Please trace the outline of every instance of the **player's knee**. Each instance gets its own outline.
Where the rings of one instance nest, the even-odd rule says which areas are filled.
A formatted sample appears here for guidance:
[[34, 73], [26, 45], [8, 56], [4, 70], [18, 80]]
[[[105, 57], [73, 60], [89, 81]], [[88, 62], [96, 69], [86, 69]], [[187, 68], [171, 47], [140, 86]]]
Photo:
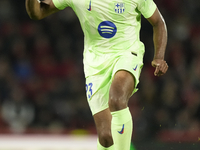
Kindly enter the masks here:
[[103, 131], [99, 133], [99, 140], [102, 146], [106, 147], [110, 147], [113, 143], [111, 132], [112, 131]]
[[119, 97], [111, 96], [109, 98], [109, 107], [111, 111], [115, 111], [120, 110], [127, 107], [127, 102], [128, 102], [127, 98], [123, 97]]

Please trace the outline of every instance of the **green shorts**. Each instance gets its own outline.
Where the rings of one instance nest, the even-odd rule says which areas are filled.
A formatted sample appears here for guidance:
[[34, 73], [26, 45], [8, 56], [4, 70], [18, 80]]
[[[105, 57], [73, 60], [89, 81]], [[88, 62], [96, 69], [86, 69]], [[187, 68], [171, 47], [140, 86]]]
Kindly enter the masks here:
[[[87, 98], [91, 111], [93, 115], [99, 112], [108, 108], [109, 94], [109, 90], [114, 76], [117, 71], [121, 70], [125, 70], [131, 73], [135, 78], [135, 87], [137, 87], [138, 83], [139, 83], [139, 79], [142, 67], [143, 67], [143, 55], [139, 55], [135, 53], [128, 51], [129, 52], [124, 52], [124, 53], [117, 56], [109, 57], [113, 60], [111, 64], [107, 64], [107, 66], [104, 66], [104, 69], [98, 69], [101, 70], [97, 73], [93, 75], [86, 77], [86, 94]], [[135, 88], [132, 94], [136, 92], [137, 88]]]

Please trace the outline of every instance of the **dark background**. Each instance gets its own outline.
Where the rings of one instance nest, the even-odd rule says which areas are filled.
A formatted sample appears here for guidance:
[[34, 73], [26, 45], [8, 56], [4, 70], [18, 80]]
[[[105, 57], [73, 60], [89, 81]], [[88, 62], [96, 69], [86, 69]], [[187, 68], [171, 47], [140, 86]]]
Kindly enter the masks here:
[[[93, 118], [89, 109], [85, 95], [85, 85], [82, 60], [83, 46], [83, 34], [78, 20], [73, 11], [69, 8], [40, 21], [34, 21], [29, 18], [25, 9], [25, 2], [17, 0], [1, 0], [0, 3], [0, 133], [3, 134], [70, 134], [74, 133], [85, 134], [96, 134]], [[154, 69], [151, 65], [154, 49], [153, 50], [152, 27], [143, 17], [142, 21], [141, 40], [145, 43], [146, 51], [144, 59], [144, 67], [142, 71], [139, 86], [139, 91], [132, 96], [129, 104], [134, 120], [134, 130], [133, 140], [136, 144], [142, 141], [150, 141], [177, 142], [196, 143], [200, 141], [200, 16], [200, 1], [196, 0], [154, 0], [164, 17], [168, 28], [168, 43], [165, 58], [169, 65], [169, 69], [166, 75], [158, 78], [153, 75]]]

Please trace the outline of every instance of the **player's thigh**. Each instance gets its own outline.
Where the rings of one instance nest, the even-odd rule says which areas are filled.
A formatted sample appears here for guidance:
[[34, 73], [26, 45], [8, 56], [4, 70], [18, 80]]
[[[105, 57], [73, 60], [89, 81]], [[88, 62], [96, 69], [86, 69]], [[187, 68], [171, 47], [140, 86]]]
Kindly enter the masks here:
[[110, 74], [109, 71], [105, 73], [107, 74], [96, 75], [92, 76], [86, 78], [86, 94], [88, 102], [89, 105], [92, 113], [92, 115], [96, 115], [94, 114], [101, 112], [103, 110], [107, 109], [108, 107], [109, 91], [111, 83], [111, 72]]
[[118, 70], [115, 75], [110, 88], [109, 97], [109, 105], [110, 111], [115, 111], [123, 109], [127, 107], [128, 101], [134, 90], [135, 83], [135, 79], [133, 75], [129, 72], [124, 70]]
[[134, 89], [135, 83], [134, 84], [135, 80], [135, 77], [129, 72], [125, 70], [120, 70], [116, 72], [113, 79], [110, 89], [110, 94], [108, 95], [112, 96], [116, 96], [115, 95], [122, 97], [129, 98], [131, 95]]
[[109, 93], [109, 106], [111, 111], [114, 111], [122, 109], [126, 107], [129, 99], [131, 95], [137, 91], [137, 88], [136, 88], [139, 82], [140, 73], [143, 65], [142, 58], [144, 58], [140, 55], [134, 54], [132, 52], [128, 51], [123, 54], [123, 55], [119, 57], [118, 61], [117, 61], [113, 70], [112, 77], [112, 82], [111, 87]]

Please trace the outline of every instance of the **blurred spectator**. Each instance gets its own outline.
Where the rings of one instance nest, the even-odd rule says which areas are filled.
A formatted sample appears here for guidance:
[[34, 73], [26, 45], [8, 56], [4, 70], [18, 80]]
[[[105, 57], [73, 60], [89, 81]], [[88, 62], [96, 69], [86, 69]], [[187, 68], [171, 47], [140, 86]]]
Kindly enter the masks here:
[[16, 133], [20, 133], [24, 131], [33, 120], [34, 118], [34, 109], [33, 107], [27, 99], [25, 99], [25, 97], [24, 93], [20, 88], [15, 85], [13, 85], [13, 88], [10, 95], [11, 96], [10, 98], [5, 100], [2, 105], [2, 115], [3, 119], [7, 122], [10, 127], [11, 131], [15, 132]]

